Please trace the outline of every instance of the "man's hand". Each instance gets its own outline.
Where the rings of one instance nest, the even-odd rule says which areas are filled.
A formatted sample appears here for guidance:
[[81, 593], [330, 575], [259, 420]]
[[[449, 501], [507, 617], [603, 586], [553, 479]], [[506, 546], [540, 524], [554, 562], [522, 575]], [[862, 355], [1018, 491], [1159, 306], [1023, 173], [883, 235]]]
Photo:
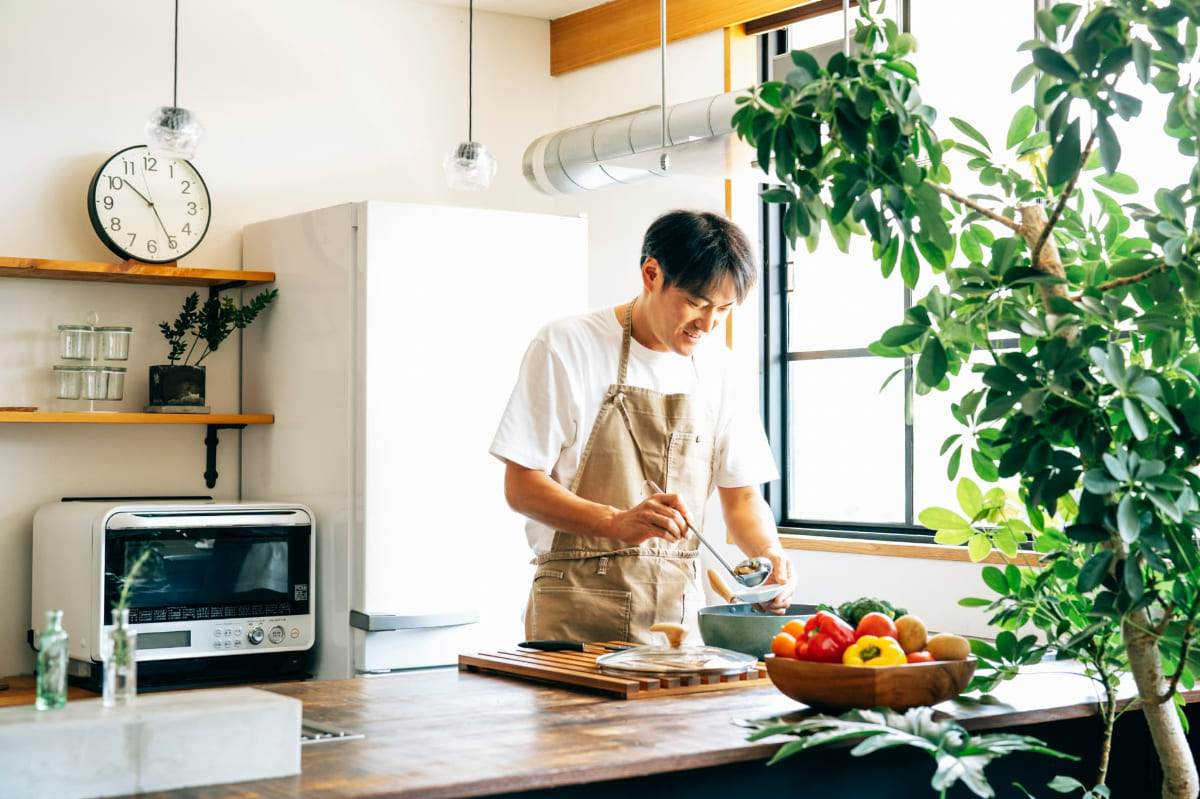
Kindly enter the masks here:
[[652, 538], [661, 538], [669, 542], [685, 540], [689, 537], [689, 514], [681, 498], [676, 494], [655, 493], [650, 497], [627, 511], [618, 511], [609, 523], [611, 530], [607, 535], [632, 545], [638, 545]]
[[773, 569], [770, 577], [765, 581], [764, 585], [781, 584], [785, 586], [779, 595], [772, 600], [754, 605], [757, 610], [778, 615], [784, 614], [791, 603], [794, 592], [794, 575], [791, 561], [786, 557], [781, 549], [772, 547], [761, 554], [772, 562]]

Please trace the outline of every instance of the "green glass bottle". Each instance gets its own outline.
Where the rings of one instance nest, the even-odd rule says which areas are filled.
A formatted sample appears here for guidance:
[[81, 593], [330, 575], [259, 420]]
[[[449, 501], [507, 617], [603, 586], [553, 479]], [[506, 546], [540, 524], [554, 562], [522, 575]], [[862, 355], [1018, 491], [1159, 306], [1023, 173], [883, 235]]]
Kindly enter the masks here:
[[62, 627], [62, 610], [46, 610], [46, 629], [39, 635], [38, 642], [36, 692], [36, 709], [41, 710], [50, 710], [64, 707], [67, 700], [67, 686], [68, 634]]

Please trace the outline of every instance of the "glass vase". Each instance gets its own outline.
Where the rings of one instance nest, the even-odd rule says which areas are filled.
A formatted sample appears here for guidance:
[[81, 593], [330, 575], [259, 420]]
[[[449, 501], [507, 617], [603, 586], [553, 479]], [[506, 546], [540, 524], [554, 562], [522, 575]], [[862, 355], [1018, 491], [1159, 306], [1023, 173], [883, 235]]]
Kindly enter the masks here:
[[47, 710], [62, 708], [67, 702], [67, 683], [68, 635], [62, 628], [63, 610], [47, 610], [45, 614], [46, 622], [44, 631], [39, 635], [38, 642], [36, 685], [36, 709]]
[[131, 629], [129, 625], [127, 607], [113, 611], [113, 625], [106, 633], [102, 654], [103, 664], [102, 705], [108, 707], [130, 704], [135, 700], [137, 691], [136, 644], [136, 630]]

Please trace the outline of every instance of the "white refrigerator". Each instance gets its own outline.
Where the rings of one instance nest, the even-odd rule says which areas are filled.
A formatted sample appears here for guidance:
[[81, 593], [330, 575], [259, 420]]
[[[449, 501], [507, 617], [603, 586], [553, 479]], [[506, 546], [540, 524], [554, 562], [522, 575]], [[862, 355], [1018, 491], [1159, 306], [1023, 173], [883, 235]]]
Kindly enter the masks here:
[[274, 425], [247, 427], [241, 434], [241, 496], [302, 502], [314, 510], [317, 522], [317, 677], [324, 678], [454, 664], [459, 653], [511, 646], [522, 639], [521, 616], [532, 573], [522, 518], [508, 508], [503, 497], [503, 465], [486, 452], [512, 387], [526, 345], [540, 326], [553, 318], [585, 310], [587, 279], [587, 225], [582, 218], [385, 202], [363, 202], [341, 205], [249, 225], [244, 230], [243, 269], [275, 271], [279, 295], [267, 314], [243, 332], [243, 408], [276, 415]]

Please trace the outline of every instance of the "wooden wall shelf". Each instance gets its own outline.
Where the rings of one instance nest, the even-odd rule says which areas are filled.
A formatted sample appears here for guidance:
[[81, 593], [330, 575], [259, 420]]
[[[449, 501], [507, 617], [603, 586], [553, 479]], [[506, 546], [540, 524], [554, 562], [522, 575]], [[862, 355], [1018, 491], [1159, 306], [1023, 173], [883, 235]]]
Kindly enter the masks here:
[[148, 264], [136, 262], [110, 263], [6, 257], [0, 257], [0, 278], [20, 278], [142, 284], [174, 285], [218, 289], [233, 288], [243, 285], [270, 283], [275, 281], [275, 272], [184, 268], [169, 264]]
[[219, 414], [108, 412], [36, 412], [0, 412], [0, 423], [73, 423], [96, 424], [159, 424], [226, 425], [273, 424], [274, 416], [269, 414]]

